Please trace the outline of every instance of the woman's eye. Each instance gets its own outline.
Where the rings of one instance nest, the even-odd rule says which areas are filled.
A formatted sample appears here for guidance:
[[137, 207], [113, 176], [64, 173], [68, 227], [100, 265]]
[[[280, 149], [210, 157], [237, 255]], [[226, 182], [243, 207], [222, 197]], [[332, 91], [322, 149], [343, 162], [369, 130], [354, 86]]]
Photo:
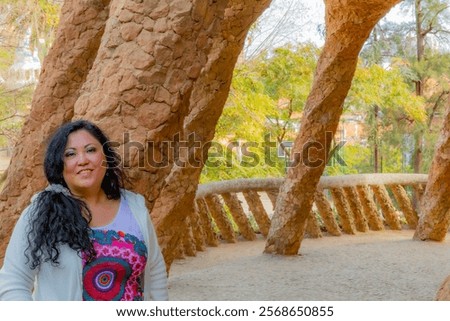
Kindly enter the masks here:
[[87, 149], [87, 152], [90, 153], [95, 153], [97, 149], [95, 147], [91, 147]]
[[70, 157], [71, 157], [75, 155], [75, 153], [71, 151], [67, 152], [63, 155], [67, 158]]

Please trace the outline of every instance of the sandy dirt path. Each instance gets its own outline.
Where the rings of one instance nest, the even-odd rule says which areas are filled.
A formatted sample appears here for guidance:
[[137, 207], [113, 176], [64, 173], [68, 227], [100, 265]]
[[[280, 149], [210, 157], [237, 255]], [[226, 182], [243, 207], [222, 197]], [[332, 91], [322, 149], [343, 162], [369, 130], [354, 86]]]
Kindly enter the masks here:
[[196, 256], [176, 261], [172, 266], [169, 278], [169, 294], [171, 300], [215, 301], [228, 300], [283, 300], [328, 300], [332, 301], [379, 300], [433, 300], [440, 284], [450, 272], [450, 236], [443, 243], [412, 241], [413, 230], [360, 233], [354, 236], [346, 235], [338, 237], [326, 236], [320, 239], [304, 239], [299, 256], [285, 257], [263, 254], [264, 240], [248, 241], [241, 241], [235, 244], [222, 244], [216, 248], [209, 248], [204, 252], [199, 252]]

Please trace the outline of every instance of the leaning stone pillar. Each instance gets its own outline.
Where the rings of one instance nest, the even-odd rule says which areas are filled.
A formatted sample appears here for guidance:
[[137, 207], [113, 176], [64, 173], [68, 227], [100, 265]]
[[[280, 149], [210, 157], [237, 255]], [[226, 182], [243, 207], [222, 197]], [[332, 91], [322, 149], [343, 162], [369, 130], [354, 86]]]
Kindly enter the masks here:
[[362, 232], [367, 232], [369, 229], [368, 225], [367, 220], [362, 210], [362, 205], [360, 201], [357, 193], [355, 187], [344, 187], [343, 190], [347, 201], [354, 216], [354, 220], [357, 231]]
[[389, 187], [393, 193], [396, 199], [399, 206], [402, 211], [409, 226], [409, 228], [414, 229], [416, 228], [418, 221], [418, 215], [411, 203], [410, 199], [407, 194], [403, 186], [396, 184], [392, 185], [389, 185]]
[[450, 276], [448, 276], [442, 283], [439, 288], [435, 298], [436, 301], [450, 301]]
[[291, 154], [294, 158], [282, 184], [264, 252], [286, 255], [297, 255], [300, 247], [306, 224], [307, 218], [312, 207], [316, 190], [330, 155], [331, 147], [329, 143], [329, 137], [333, 137], [336, 132], [342, 112], [343, 103], [348, 93], [357, 64], [360, 51], [373, 28], [378, 22], [399, 0], [373, 0], [359, 1], [325, 0], [326, 39], [314, 75], [314, 81], [304, 107], [300, 130], [294, 142]]
[[199, 212], [198, 205], [196, 201], [194, 201], [194, 210], [190, 215], [192, 230], [194, 241], [195, 246], [197, 251], [204, 251], [206, 248], [206, 237], [201, 220]]
[[375, 231], [379, 231], [384, 229], [384, 225], [382, 220], [378, 212], [377, 207], [374, 201], [368, 186], [366, 185], [361, 185], [356, 187], [357, 192], [363, 209], [366, 217], [368, 221], [369, 228]]
[[426, 240], [443, 241], [446, 237], [448, 233], [450, 225], [450, 94], [448, 97], [445, 115], [442, 128], [440, 134], [440, 138], [437, 142], [432, 163], [429, 172], [426, 187], [420, 203], [419, 214], [419, 221], [415, 232], [414, 239], [419, 240]]
[[381, 208], [386, 222], [391, 229], [396, 230], [401, 230], [401, 224], [395, 209], [394, 205], [393, 205], [386, 189], [384, 185], [370, 185], [373, 191], [376, 199]]
[[275, 209], [276, 201], [276, 200], [278, 196], [278, 190], [269, 190], [265, 191], [271, 202], [273, 207], [273, 209]]
[[217, 195], [212, 195], [205, 197], [205, 200], [210, 213], [216, 224], [221, 234], [222, 238], [226, 241], [230, 243], [235, 243], [236, 239], [231, 222], [229, 220]]
[[217, 235], [214, 230], [212, 223], [211, 218], [208, 214], [208, 210], [207, 205], [205, 199], [201, 198], [203, 199], [197, 199], [196, 203], [198, 207], [198, 211], [200, 220], [200, 224], [202, 225], [205, 237], [205, 241], [208, 246], [216, 247], [219, 243]]
[[254, 216], [255, 220], [259, 227], [261, 234], [265, 237], [267, 236], [269, 231], [271, 222], [266, 212], [258, 194], [256, 191], [244, 191], [243, 194], [246, 200], [250, 210]]
[[197, 251], [196, 248], [193, 232], [192, 227], [192, 222], [190, 216], [186, 216], [186, 225], [185, 232], [182, 238], [183, 250], [183, 254], [193, 257], [196, 256]]
[[414, 194], [418, 202], [421, 202], [423, 196], [425, 191], [425, 185], [421, 184], [416, 184], [414, 185], [413, 186]]
[[343, 193], [342, 189], [338, 188], [332, 188], [330, 190], [334, 203], [336, 209], [340, 219], [342, 227], [343, 232], [347, 234], [352, 234], [350, 235], [356, 234], [352, 214], [348, 204]]
[[341, 232], [338, 224], [335, 219], [331, 206], [323, 192], [324, 191], [317, 191], [315, 195], [315, 203], [319, 213], [324, 223], [326, 229], [328, 233], [334, 236], [340, 236]]
[[248, 240], [255, 240], [256, 236], [251, 226], [239, 200], [236, 194], [232, 193], [225, 193], [221, 194], [223, 198], [225, 203], [229, 209], [231, 214], [243, 237]]
[[313, 211], [311, 211], [308, 217], [307, 222], [306, 229], [306, 233], [312, 238], [318, 238], [322, 237], [322, 234], [316, 217], [316, 213]]

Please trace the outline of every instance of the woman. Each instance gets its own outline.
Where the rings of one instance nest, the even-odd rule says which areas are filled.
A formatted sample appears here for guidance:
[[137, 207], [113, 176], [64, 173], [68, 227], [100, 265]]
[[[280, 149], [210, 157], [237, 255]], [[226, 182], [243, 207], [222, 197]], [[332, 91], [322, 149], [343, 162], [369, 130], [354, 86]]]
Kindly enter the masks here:
[[50, 186], [33, 197], [31, 203], [24, 211], [16, 224], [5, 255], [4, 264], [0, 272], [0, 300], [167, 300], [167, 275], [163, 258], [142, 196], [123, 189], [123, 175], [120, 165], [120, 158], [110, 145], [107, 138], [99, 128], [90, 122], [81, 120], [62, 125], [50, 140], [44, 162], [44, 171]]

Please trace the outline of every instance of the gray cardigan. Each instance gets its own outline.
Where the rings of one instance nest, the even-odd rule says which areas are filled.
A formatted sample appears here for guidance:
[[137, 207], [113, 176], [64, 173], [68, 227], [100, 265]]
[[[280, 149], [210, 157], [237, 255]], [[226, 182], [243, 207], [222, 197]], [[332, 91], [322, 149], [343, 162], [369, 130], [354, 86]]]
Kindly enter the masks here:
[[[71, 301], [82, 300], [82, 261], [78, 254], [67, 245], [62, 245], [60, 249], [59, 266], [53, 266], [48, 262], [42, 263], [39, 268], [31, 270], [26, 263], [26, 258], [24, 254], [27, 244], [26, 230], [31, 206], [28, 206], [23, 212], [16, 224], [6, 251], [3, 267], [0, 271], [0, 300], [13, 300], [17, 301], [32, 300], [56, 300]], [[167, 275], [165, 264], [159, 247], [156, 235], [147, 210], [143, 196], [123, 189], [121, 194], [127, 199], [128, 204], [142, 231], [148, 250], [148, 256], [144, 279], [144, 300], [168, 300]]]

